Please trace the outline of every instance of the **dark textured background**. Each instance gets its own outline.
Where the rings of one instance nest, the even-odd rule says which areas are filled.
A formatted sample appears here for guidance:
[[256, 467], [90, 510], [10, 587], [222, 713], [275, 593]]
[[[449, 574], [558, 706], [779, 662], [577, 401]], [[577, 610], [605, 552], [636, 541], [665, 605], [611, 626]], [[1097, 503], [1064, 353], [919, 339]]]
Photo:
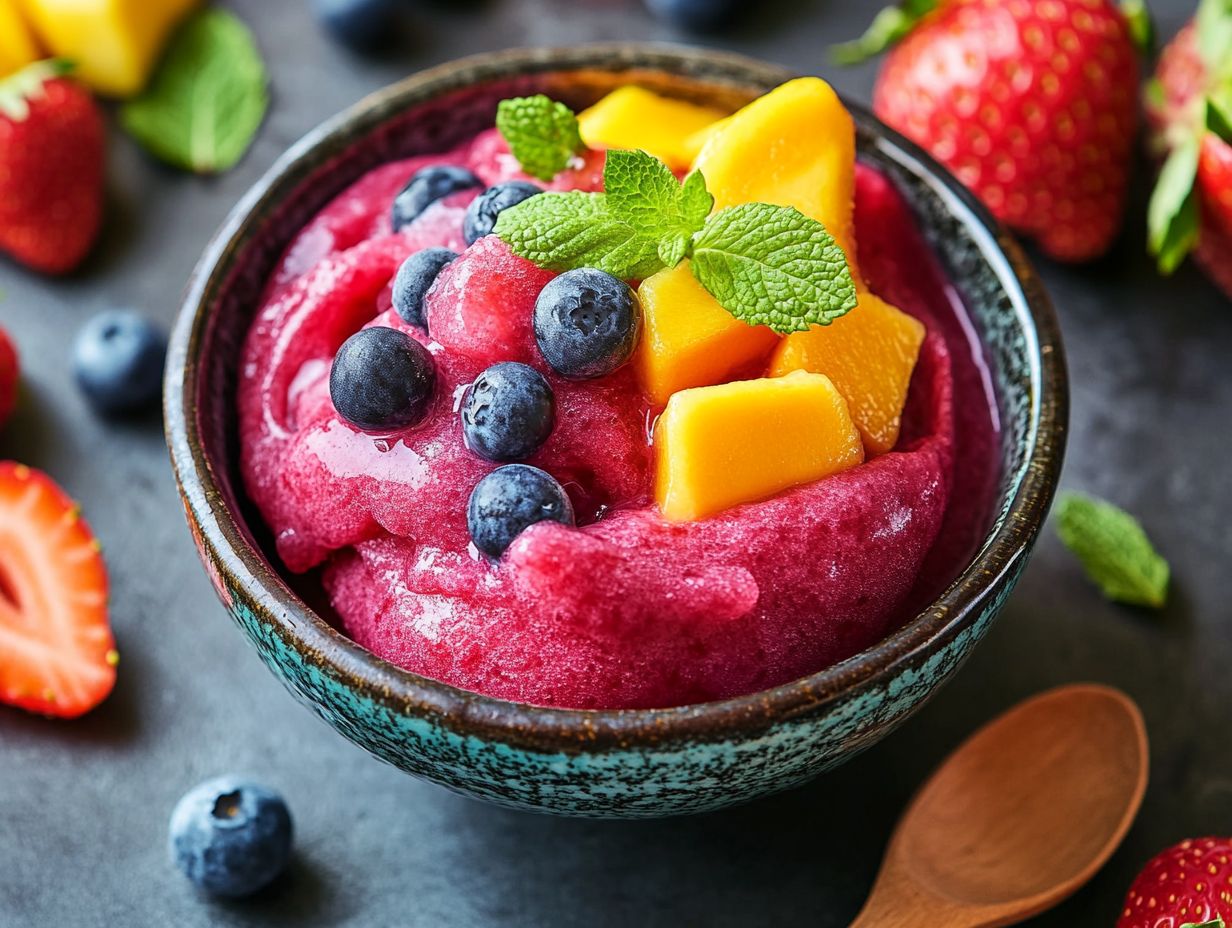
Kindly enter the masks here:
[[[43, 720], [0, 707], [0, 924], [3, 928], [101, 926], [655, 926], [846, 926], [867, 891], [895, 817], [921, 779], [969, 730], [1015, 701], [1057, 683], [1092, 679], [1123, 687], [1142, 703], [1152, 738], [1153, 778], [1142, 813], [1121, 851], [1087, 889], [1033, 926], [1111, 925], [1135, 870], [1159, 847], [1188, 835], [1232, 831], [1232, 639], [1226, 594], [1232, 550], [1228, 416], [1232, 408], [1232, 308], [1190, 267], [1168, 282], [1156, 278], [1141, 249], [1146, 178], [1139, 176], [1123, 240], [1105, 260], [1078, 270], [1039, 261], [1062, 318], [1073, 381], [1072, 434], [1064, 484], [1106, 495], [1139, 514], [1176, 571], [1172, 605], [1160, 616], [1105, 605], [1049, 531], [998, 625], [955, 681], [900, 732], [843, 769], [801, 790], [720, 814], [650, 823], [602, 823], [549, 819], [499, 810], [418, 782], [367, 757], [291, 700], [226, 619], [199, 567], [174, 490], [158, 420], [103, 425], [88, 413], [70, 381], [67, 359], [70, 335], [92, 312], [110, 306], [133, 306], [170, 325], [180, 291], [207, 238], [242, 192], [299, 135], [367, 92], [419, 68], [468, 53], [522, 44], [565, 44], [617, 38], [687, 40], [646, 16], [637, 0], [497, 0], [476, 4], [410, 4], [408, 35], [400, 53], [376, 61], [353, 58], [326, 41], [300, 1], [233, 3], [254, 28], [272, 71], [274, 105], [256, 146], [239, 168], [219, 179], [197, 179], [158, 167], [116, 133], [110, 150], [111, 210], [102, 248], [74, 278], [52, 284], [0, 263], [0, 319], [15, 335], [28, 370], [25, 405], [0, 439], [0, 454], [47, 469], [80, 499], [106, 550], [113, 580], [113, 620], [122, 656], [119, 686], [105, 706], [75, 724]], [[227, 905], [201, 899], [165, 861], [165, 824], [176, 798], [200, 778], [229, 770], [251, 771], [284, 791], [297, 818], [298, 854], [293, 872], [255, 900]], [[873, 68], [837, 72], [823, 60], [826, 43], [856, 34], [873, 4], [784, 0], [751, 4], [744, 22], [707, 42], [826, 76], [857, 100], [870, 97]], [[1154, 1], [1163, 35], [1177, 29], [1191, 3]]]

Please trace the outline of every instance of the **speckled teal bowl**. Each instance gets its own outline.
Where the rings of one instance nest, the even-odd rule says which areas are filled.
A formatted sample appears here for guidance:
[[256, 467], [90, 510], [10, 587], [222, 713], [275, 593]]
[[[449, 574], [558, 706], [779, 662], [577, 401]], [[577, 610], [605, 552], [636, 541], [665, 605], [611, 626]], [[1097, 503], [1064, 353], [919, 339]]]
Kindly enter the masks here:
[[948, 174], [918, 149], [854, 106], [861, 156], [890, 174], [905, 192], [970, 307], [991, 361], [1004, 425], [1003, 475], [994, 524], [979, 555], [934, 604], [891, 637], [847, 661], [795, 682], [741, 698], [665, 710], [566, 711], [493, 700], [400, 670], [348, 640], [292, 589], [264, 550], [264, 530], [243, 498], [236, 470], [234, 388], [242, 341], [271, 267], [297, 229], [339, 191], [379, 162], [446, 147], [491, 124], [497, 100], [540, 90], [581, 108], [616, 86], [632, 81], [669, 94], [733, 109], [792, 75], [758, 62], [705, 51], [622, 45], [511, 52], [468, 59], [414, 75], [321, 126], [292, 148], [236, 207], [194, 273], [171, 345], [165, 399], [170, 452], [196, 545], [222, 602], [270, 668], [296, 696], [341, 733], [389, 763], [464, 793], [521, 809], [597, 817], [659, 816], [713, 809], [793, 786], [830, 769], [895, 729], [956, 671], [990, 626], [1027, 562], [1056, 485], [1064, 445], [1067, 389], [1058, 328], [1047, 296], [1016, 245]]

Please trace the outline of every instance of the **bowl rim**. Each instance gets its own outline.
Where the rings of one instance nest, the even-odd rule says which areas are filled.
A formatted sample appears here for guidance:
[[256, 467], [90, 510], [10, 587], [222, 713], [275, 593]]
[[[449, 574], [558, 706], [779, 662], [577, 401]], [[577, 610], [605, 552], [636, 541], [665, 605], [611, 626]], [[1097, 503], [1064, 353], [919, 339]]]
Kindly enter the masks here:
[[164, 392], [166, 435], [175, 479], [208, 571], [216, 566], [288, 647], [346, 687], [398, 714], [430, 717], [456, 732], [540, 752], [594, 751], [752, 736], [786, 720], [813, 714], [878, 685], [968, 629], [1026, 556], [1042, 526], [1058, 482], [1067, 431], [1068, 386], [1058, 321], [1044, 286], [1016, 241], [958, 181], [919, 147], [875, 119], [866, 109], [844, 100], [859, 122], [873, 127], [881, 150], [922, 176], [979, 239], [984, 258], [999, 264], [998, 277], [1017, 281], [1020, 323], [1029, 343], [1031, 410], [1025, 441], [1030, 443], [1023, 477], [999, 527], [985, 541], [973, 560], [932, 603], [890, 636], [854, 656], [806, 677], [747, 695], [671, 708], [586, 710], [546, 707], [483, 696], [402, 669], [376, 656], [330, 625], [291, 590], [271, 561], [246, 538], [241, 515], [230, 512], [202, 439], [197, 407], [200, 385], [199, 355], [210, 322], [212, 300], [225, 281], [245, 239], [296, 184], [292, 179], [322, 166], [334, 148], [342, 148], [379, 125], [411, 97], [427, 99], [487, 80], [546, 72], [580, 70], [655, 70], [742, 87], [776, 84], [797, 75], [791, 71], [737, 54], [654, 43], [603, 43], [564, 48], [538, 47], [468, 56], [422, 71], [375, 92], [314, 128], [279, 157], [227, 215], [192, 272], [170, 342]]

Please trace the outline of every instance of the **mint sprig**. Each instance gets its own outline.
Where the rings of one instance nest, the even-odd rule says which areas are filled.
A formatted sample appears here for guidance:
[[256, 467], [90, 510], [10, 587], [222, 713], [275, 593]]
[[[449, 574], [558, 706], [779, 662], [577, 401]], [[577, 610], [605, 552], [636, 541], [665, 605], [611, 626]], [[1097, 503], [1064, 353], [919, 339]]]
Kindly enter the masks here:
[[567, 166], [573, 156], [585, 150], [575, 114], [565, 105], [541, 94], [536, 96], [505, 99], [498, 104], [496, 126], [525, 173], [544, 181], [550, 181]]
[[1127, 604], [1159, 608], [1165, 604], [1170, 578], [1170, 566], [1155, 550], [1138, 520], [1123, 510], [1109, 503], [1076, 493], [1066, 493], [1059, 499], [1056, 514], [1056, 529], [1063, 543], [1077, 556], [1088, 576], [1109, 599]]
[[792, 208], [760, 203], [738, 205], [710, 215], [714, 203], [701, 174], [693, 171], [681, 185], [665, 164], [643, 151], [608, 151], [604, 175], [606, 193], [544, 193], [501, 212], [494, 231], [517, 254], [545, 268], [561, 271], [591, 266], [626, 279], [642, 279], [691, 257], [691, 271], [700, 283], [729, 313], [751, 325], [766, 325], [782, 334], [828, 324], [857, 305], [854, 284], [844, 253], [823, 225]]

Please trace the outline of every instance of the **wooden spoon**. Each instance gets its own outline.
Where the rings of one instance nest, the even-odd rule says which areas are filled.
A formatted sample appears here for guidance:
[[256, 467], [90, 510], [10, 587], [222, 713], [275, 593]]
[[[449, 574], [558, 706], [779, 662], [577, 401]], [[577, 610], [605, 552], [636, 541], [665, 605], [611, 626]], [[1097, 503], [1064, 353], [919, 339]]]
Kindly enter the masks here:
[[1116, 690], [1097, 685], [1073, 685], [1049, 691], [1016, 706], [974, 734], [945, 761], [914, 799], [896, 828], [871, 897], [851, 928], [994, 928], [1018, 923], [1059, 903], [1092, 877], [1120, 843], [1139, 809], [1148, 776], [1148, 747], [1142, 716], [1131, 698]]

